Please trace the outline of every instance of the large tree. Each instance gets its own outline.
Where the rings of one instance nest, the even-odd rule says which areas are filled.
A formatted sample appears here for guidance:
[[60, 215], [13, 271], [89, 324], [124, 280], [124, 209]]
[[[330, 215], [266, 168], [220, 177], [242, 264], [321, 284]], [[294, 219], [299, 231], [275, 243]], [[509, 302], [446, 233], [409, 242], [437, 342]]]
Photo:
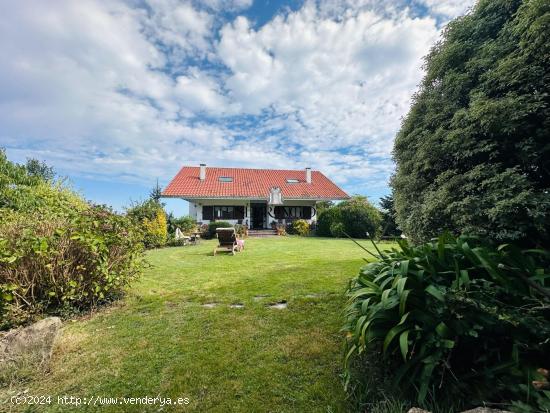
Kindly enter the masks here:
[[426, 58], [426, 75], [396, 138], [394, 153], [397, 169], [392, 181], [398, 223], [405, 234], [417, 241], [426, 240], [445, 230], [457, 233], [475, 233], [499, 242], [512, 241], [545, 246], [550, 245], [550, 15], [550, 2], [546, 0], [481, 0], [469, 14], [450, 23], [441, 38]]

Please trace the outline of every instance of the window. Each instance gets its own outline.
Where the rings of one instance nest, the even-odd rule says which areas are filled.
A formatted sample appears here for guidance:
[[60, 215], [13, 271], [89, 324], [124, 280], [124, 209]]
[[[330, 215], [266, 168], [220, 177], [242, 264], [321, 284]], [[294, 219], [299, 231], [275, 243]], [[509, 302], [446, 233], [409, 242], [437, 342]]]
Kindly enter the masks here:
[[233, 177], [230, 177], [222, 176], [218, 178], [219, 182], [224, 182], [226, 183], [233, 182]]
[[286, 182], [289, 183], [299, 183], [299, 180], [297, 179], [291, 178], [287, 178]]
[[235, 220], [244, 219], [244, 206], [203, 206], [203, 219], [208, 220]]

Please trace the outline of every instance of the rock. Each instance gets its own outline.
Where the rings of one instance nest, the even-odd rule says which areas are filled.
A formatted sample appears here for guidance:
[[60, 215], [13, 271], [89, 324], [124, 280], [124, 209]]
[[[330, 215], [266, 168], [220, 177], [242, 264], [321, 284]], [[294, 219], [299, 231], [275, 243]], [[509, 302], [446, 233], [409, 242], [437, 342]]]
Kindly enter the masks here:
[[477, 408], [469, 410], [462, 412], [463, 413], [511, 413], [511, 412], [503, 410], [493, 409], [485, 407], [477, 407]]
[[60, 318], [56, 317], [48, 317], [37, 322], [29, 326], [12, 330], [0, 338], [0, 360], [9, 361], [15, 361], [23, 357], [35, 360], [41, 363], [47, 363], [51, 357], [54, 344], [62, 324]]
[[287, 304], [286, 300], [283, 300], [276, 303], [273, 303], [267, 306], [270, 308], [275, 309], [286, 309], [288, 304]]
[[407, 413], [430, 413], [430, 412], [416, 407], [412, 407], [414, 408], [409, 409]]

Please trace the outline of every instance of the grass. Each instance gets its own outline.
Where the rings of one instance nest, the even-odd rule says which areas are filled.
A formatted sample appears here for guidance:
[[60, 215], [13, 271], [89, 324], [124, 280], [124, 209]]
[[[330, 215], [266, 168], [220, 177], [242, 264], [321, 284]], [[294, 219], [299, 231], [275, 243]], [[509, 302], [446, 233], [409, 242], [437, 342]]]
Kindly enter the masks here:
[[[88, 316], [66, 322], [61, 339], [56, 347], [49, 372], [0, 393], [0, 400], [23, 389], [34, 395], [91, 397], [188, 397], [189, 405], [176, 407], [142, 406], [90, 406], [70, 407], [53, 404], [26, 411], [114, 411], [281, 412], [345, 412], [353, 409], [342, 388], [342, 337], [339, 331], [342, 323], [343, 293], [348, 279], [357, 273], [365, 253], [348, 240], [313, 238], [283, 237], [264, 239], [247, 239], [245, 252], [233, 256], [225, 254], [210, 255], [216, 241], [207, 241], [198, 246], [168, 248], [148, 252], [148, 260], [151, 265], [122, 301]], [[289, 304], [285, 310], [271, 309], [267, 305], [284, 300]], [[216, 302], [216, 307], [208, 308], [202, 304]], [[235, 303], [243, 304], [245, 308], [230, 308]]]

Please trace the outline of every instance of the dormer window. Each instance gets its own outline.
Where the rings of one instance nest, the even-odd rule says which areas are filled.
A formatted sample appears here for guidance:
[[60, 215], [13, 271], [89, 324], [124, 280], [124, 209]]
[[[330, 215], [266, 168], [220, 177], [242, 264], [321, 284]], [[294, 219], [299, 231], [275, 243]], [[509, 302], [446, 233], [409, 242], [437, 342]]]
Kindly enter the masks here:
[[233, 177], [222, 176], [218, 178], [219, 182], [228, 183], [233, 182]]
[[288, 178], [287, 177], [286, 182], [290, 184], [299, 183], [299, 180], [297, 179], [292, 178]]

